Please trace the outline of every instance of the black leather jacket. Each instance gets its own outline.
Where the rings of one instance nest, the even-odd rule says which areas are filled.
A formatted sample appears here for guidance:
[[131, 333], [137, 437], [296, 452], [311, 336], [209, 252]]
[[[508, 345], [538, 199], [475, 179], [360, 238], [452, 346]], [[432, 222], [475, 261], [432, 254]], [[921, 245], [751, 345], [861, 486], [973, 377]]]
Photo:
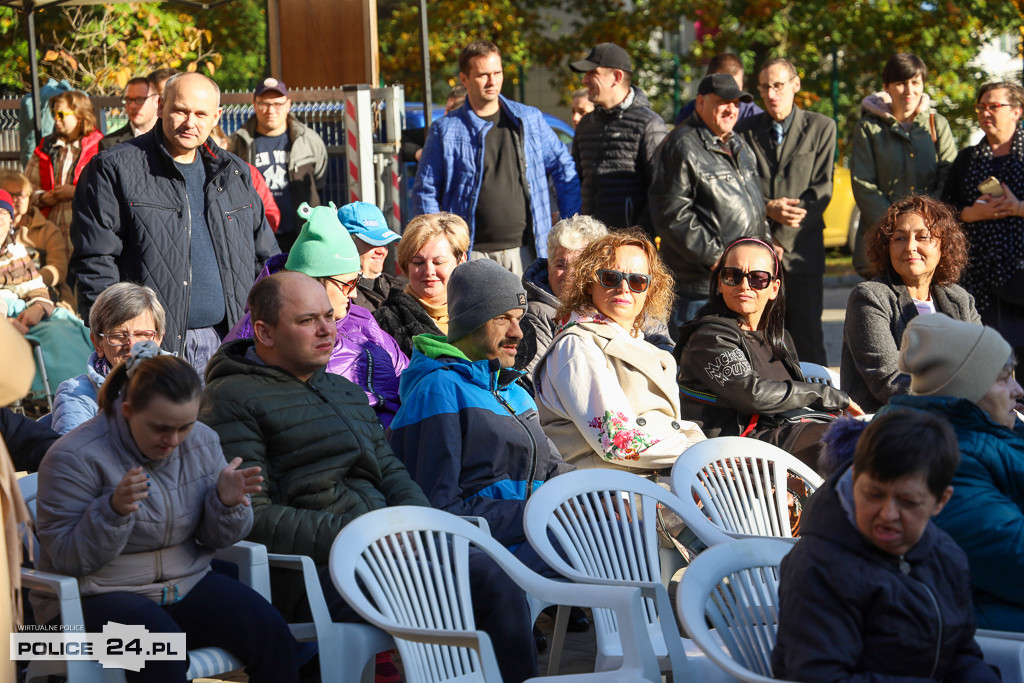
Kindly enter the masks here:
[[735, 134], [728, 142], [730, 153], [722, 149], [717, 139], [695, 112], [684, 124], [673, 130], [658, 149], [653, 181], [649, 191], [650, 208], [656, 235], [661, 238], [661, 255], [675, 276], [677, 292], [689, 299], [707, 299], [710, 270], [727, 245], [736, 238], [754, 236], [767, 240], [771, 240], [754, 155], [748, 146]]
[[739, 435], [755, 415], [759, 416], [758, 428], [778, 426], [769, 416], [803, 408], [836, 413], [849, 405], [849, 397], [840, 390], [824, 384], [805, 382], [795, 354], [790, 352], [782, 362], [793, 380], [783, 381], [761, 379], [752, 365], [752, 355], [747, 343], [747, 337], [733, 317], [718, 313], [711, 313], [686, 323], [681, 329], [675, 352], [678, 364], [682, 417], [699, 422], [707, 437]]

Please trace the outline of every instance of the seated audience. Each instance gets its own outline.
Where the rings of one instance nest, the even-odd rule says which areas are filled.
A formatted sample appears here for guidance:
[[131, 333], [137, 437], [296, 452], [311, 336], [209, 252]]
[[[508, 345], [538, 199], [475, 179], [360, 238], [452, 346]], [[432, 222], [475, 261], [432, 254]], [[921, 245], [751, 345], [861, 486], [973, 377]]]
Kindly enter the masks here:
[[956, 283], [967, 261], [967, 242], [955, 216], [948, 206], [926, 195], [910, 195], [890, 205], [879, 227], [869, 235], [866, 254], [876, 275], [875, 279], [858, 284], [851, 293], [847, 304], [842, 344], [841, 388], [867, 412], [875, 412], [894, 395], [909, 393], [910, 377], [898, 371], [897, 362], [901, 339], [908, 323], [917, 315], [940, 312], [958, 320], [980, 324], [973, 297]]
[[863, 414], [858, 405], [843, 392], [826, 384], [805, 382], [791, 339], [784, 329], [785, 296], [777, 253], [770, 245], [756, 238], [741, 238], [728, 245], [711, 274], [709, 301], [698, 313], [698, 317], [684, 325], [675, 351], [679, 360], [679, 389], [684, 400], [683, 414], [698, 420], [708, 437], [741, 435], [753, 437], [783, 448], [815, 468], [820, 449], [819, 439], [835, 415], [845, 410], [855, 415]]
[[14, 213], [12, 196], [0, 188], [0, 264], [0, 314], [12, 318], [12, 324], [23, 334], [51, 314], [55, 306], [35, 262], [25, 246], [16, 240], [17, 230], [13, 221]]
[[[241, 457], [245, 467], [258, 466], [267, 481], [252, 498], [255, 521], [248, 540], [265, 544], [270, 552], [308, 555], [319, 566], [321, 583], [332, 615], [336, 620], [359, 620], [334, 587], [327, 570], [330, 549], [339, 531], [351, 520], [368, 511], [396, 505], [429, 505], [429, 501], [388, 446], [378, 421], [361, 390], [346, 379], [325, 372], [336, 333], [331, 304], [323, 286], [302, 273], [283, 272], [261, 279], [252, 289], [247, 300], [253, 322], [254, 338], [234, 340], [221, 347], [209, 363], [202, 420], [219, 434], [227, 458]], [[528, 606], [521, 590], [483, 553], [471, 553], [471, 587], [477, 627], [491, 635], [503, 681], [517, 682], [538, 674]], [[275, 583], [274, 602], [284, 613], [306, 618], [301, 577], [292, 576], [289, 583]]]
[[[258, 280], [283, 270], [301, 272], [319, 281], [325, 287], [332, 306], [337, 333], [326, 372], [343, 376], [362, 388], [384, 427], [388, 427], [399, 406], [399, 376], [408, 364], [408, 359], [391, 337], [381, 329], [369, 311], [352, 303], [360, 276], [360, 259], [353, 240], [340, 224], [335, 205], [313, 208], [303, 203], [297, 212], [299, 217], [306, 220], [288, 254], [275, 255], [268, 260]], [[225, 339], [251, 338], [253, 334], [251, 316], [248, 311]]]
[[361, 275], [354, 302], [372, 312], [389, 296], [391, 289], [403, 289], [409, 283], [405, 277], [385, 272], [385, 261], [389, 252], [388, 245], [401, 239], [400, 235], [390, 230], [383, 214], [376, 205], [364, 202], [353, 202], [338, 209], [338, 219], [352, 237], [360, 256], [360, 265]]
[[959, 443], [961, 462], [953, 479], [954, 495], [935, 522], [968, 554], [975, 612], [979, 628], [1024, 632], [1024, 586], [1017, 578], [1024, 570], [1024, 427], [1015, 413], [1024, 391], [1014, 378], [1015, 361], [1011, 347], [995, 329], [955, 320], [939, 313], [912, 319], [905, 333], [899, 356], [899, 369], [911, 376], [910, 395], [894, 396], [885, 410], [910, 408], [931, 412], [953, 425]]
[[[77, 577], [87, 633], [100, 633], [109, 621], [142, 626], [155, 633], [185, 633], [189, 648], [221, 646], [245, 664], [250, 681], [270, 683], [298, 682], [297, 645], [281, 615], [253, 589], [209, 568], [214, 550], [232, 545], [247, 535], [254, 520], [249, 495], [260, 491], [259, 467], [238, 468], [242, 459], [234, 458], [226, 464], [216, 433], [197, 421], [202, 387], [196, 372], [184, 360], [161, 354], [155, 340], [135, 344], [128, 358], [111, 372], [98, 397], [103, 413], [53, 444], [39, 470], [37, 529], [39, 544], [38, 569]], [[125, 671], [127, 681], [184, 682], [189, 662], [184, 660], [149, 660], [140, 672]], [[51, 594], [31, 593], [38, 623], [49, 624], [59, 615], [57, 601]]]
[[86, 366], [86, 373], [62, 382], [58, 387], [54, 399], [52, 423], [53, 430], [60, 434], [65, 434], [96, 415], [98, 411], [97, 396], [106, 378], [115, 366], [128, 358], [133, 344], [138, 341], [149, 340], [161, 344], [165, 328], [165, 312], [154, 291], [148, 287], [123, 281], [109, 287], [101, 293], [90, 311], [90, 336], [95, 350], [90, 356]]
[[1001, 678], [982, 659], [982, 651], [974, 639], [975, 625], [971, 605], [967, 557], [950, 537], [931, 523], [954, 494], [950, 484], [960, 459], [955, 433], [944, 420], [922, 413], [899, 412], [876, 417], [860, 436], [851, 468], [834, 477], [814, 493], [801, 521], [801, 538], [781, 563], [777, 641], [772, 656], [773, 674], [780, 679], [809, 682], [854, 681], [943, 681], [947, 683], [997, 681]]
[[563, 325], [534, 371], [542, 426], [566, 461], [580, 467], [608, 467], [648, 472], [668, 469], [683, 450], [705, 437], [697, 426], [680, 418], [679, 394], [675, 379], [677, 366], [670, 353], [647, 344], [643, 330], [652, 319], [665, 320], [671, 310], [673, 281], [651, 241], [637, 229], [609, 234], [590, 243], [572, 264], [556, 316]]
[[76, 305], [75, 298], [67, 282], [69, 254], [68, 244], [58, 227], [43, 215], [38, 207], [31, 205], [32, 187], [28, 177], [18, 171], [0, 171], [0, 188], [12, 195], [14, 241], [28, 249], [30, 254], [34, 253], [34, 260], [44, 283], [50, 290], [50, 297], [57, 303], [64, 302], [70, 309]]
[[412, 338], [420, 334], [446, 335], [448, 323], [447, 296], [447, 282], [454, 268], [460, 263], [466, 261], [470, 246], [469, 227], [461, 217], [445, 212], [415, 216], [406, 227], [397, 251], [398, 265], [410, 280], [403, 289], [392, 288], [387, 297], [373, 313], [382, 329], [394, 338], [407, 356], [412, 356]]

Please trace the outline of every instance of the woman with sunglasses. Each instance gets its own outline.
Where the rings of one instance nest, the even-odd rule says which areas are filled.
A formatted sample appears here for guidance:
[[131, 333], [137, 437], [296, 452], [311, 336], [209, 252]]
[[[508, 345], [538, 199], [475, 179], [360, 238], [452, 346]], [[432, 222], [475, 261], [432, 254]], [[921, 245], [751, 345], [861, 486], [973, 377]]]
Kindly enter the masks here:
[[[305, 221], [289, 253], [277, 255], [267, 261], [257, 281], [281, 270], [301, 272], [321, 282], [325, 287], [334, 312], [337, 335], [327, 367], [328, 372], [340, 375], [361, 387], [384, 427], [389, 426], [400, 405], [398, 388], [400, 375], [410, 362], [392, 337], [382, 330], [368, 310], [353, 303], [360, 276], [360, 258], [353, 240], [339, 220], [334, 203], [313, 209], [303, 202], [296, 213]], [[225, 338], [225, 342], [253, 336], [250, 313], [246, 312], [242, 319]]]
[[672, 309], [673, 279], [650, 240], [638, 229], [615, 232], [589, 243], [571, 265], [562, 287], [561, 305], [555, 316], [562, 326], [533, 372], [543, 430], [557, 447], [564, 460], [580, 467], [618, 468], [648, 473], [668, 470], [682, 451], [705, 438], [697, 426], [680, 418], [678, 390], [675, 383], [676, 365], [671, 355], [646, 341], [642, 330], [654, 319], [665, 321]]
[[996, 328], [1015, 348], [1020, 356], [1024, 346], [1024, 241], [1024, 159], [1024, 130], [1020, 124], [1024, 107], [1024, 89], [1014, 82], [991, 82], [979, 88], [975, 109], [984, 138], [975, 145], [962, 150], [955, 160], [942, 197], [958, 211], [969, 243], [969, 258], [961, 280], [963, 287], [972, 295], [984, 323]]
[[955, 319], [973, 323], [981, 322], [972, 296], [956, 283], [967, 262], [968, 250], [965, 236], [949, 206], [926, 195], [911, 195], [892, 204], [880, 223], [869, 237], [866, 252], [876, 277], [855, 287], [849, 296], [844, 323], [841, 368], [841, 388], [868, 412], [875, 412], [896, 395], [910, 393], [910, 377], [900, 372], [897, 361], [905, 330], [909, 322], [920, 314], [943, 313]]
[[72, 215], [71, 201], [74, 195], [76, 184], [85, 166], [98, 151], [98, 145], [102, 136], [89, 96], [80, 91], [72, 90], [54, 95], [47, 103], [54, 120], [54, 128], [52, 133], [44, 138], [34, 152], [25, 169], [34, 189], [33, 204], [39, 206], [45, 216], [60, 228], [70, 248], [70, 226]]
[[683, 400], [683, 414], [698, 420], [708, 437], [745, 435], [780, 446], [814, 468], [817, 464], [821, 436], [835, 415], [845, 410], [853, 416], [864, 413], [843, 391], [825, 384], [805, 382], [790, 336], [784, 330], [784, 290], [779, 274], [779, 261], [774, 247], [756, 238], [741, 238], [729, 244], [711, 273], [709, 300], [694, 320], [684, 325], [676, 349], [679, 365], [679, 387]]

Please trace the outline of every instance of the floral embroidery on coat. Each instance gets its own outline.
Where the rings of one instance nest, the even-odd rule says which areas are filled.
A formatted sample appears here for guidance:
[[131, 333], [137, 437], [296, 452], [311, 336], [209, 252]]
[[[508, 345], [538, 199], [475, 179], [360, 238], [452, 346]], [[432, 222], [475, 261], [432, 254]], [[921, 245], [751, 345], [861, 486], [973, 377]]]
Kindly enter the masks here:
[[620, 460], [638, 460], [640, 452], [648, 448], [659, 440], [651, 440], [649, 435], [642, 430], [635, 428], [628, 428], [629, 419], [621, 412], [614, 413], [606, 410], [603, 417], [595, 417], [588, 423], [589, 427], [597, 429], [604, 459], [609, 461]]

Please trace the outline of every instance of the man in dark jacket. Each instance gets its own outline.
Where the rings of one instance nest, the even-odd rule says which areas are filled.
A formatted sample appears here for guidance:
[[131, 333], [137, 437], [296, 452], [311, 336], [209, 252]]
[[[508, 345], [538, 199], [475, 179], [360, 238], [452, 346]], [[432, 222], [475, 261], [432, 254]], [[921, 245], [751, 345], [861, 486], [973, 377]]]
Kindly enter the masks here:
[[770, 241], [755, 160], [749, 148], [733, 131], [738, 115], [738, 102], [752, 102], [752, 96], [738, 88], [734, 79], [726, 74], [714, 74], [704, 78], [699, 85], [696, 110], [686, 122], [672, 131], [659, 148], [654, 177], [649, 191], [650, 207], [656, 234], [661, 237], [661, 255], [675, 276], [678, 301], [669, 328], [675, 338], [681, 324], [692, 318], [707, 299], [711, 268], [728, 244], [739, 237], [750, 236]]
[[[324, 285], [300, 273], [283, 272], [261, 279], [253, 288], [248, 300], [253, 326], [253, 338], [226, 343], [211, 360], [207, 373], [206, 404], [200, 419], [219, 434], [226, 459], [241, 457], [246, 467], [260, 466], [264, 477], [264, 489], [251, 497], [255, 521], [249, 539], [266, 545], [271, 552], [307, 555], [318, 565], [325, 597], [334, 619], [350, 621], [359, 619], [334, 588], [327, 570], [330, 549], [338, 533], [350, 521], [366, 512], [394, 505], [430, 506], [426, 497], [391, 450], [362, 389], [339, 375], [325, 373], [336, 335], [333, 313]], [[471, 553], [471, 582], [477, 626], [490, 633], [504, 681], [519, 681], [538, 674], [525, 596], [498, 567], [481, 553]], [[275, 603], [286, 615], [307, 616], [301, 613], [301, 582], [292, 577], [294, 583], [275, 585]]]
[[783, 277], [786, 289], [786, 328], [793, 337], [800, 360], [827, 365], [821, 322], [823, 307], [823, 278], [825, 263], [823, 214], [831, 199], [836, 137], [836, 126], [832, 118], [795, 107], [795, 97], [801, 85], [795, 66], [783, 57], [768, 61], [759, 71], [758, 88], [765, 105], [765, 113], [740, 121], [736, 128], [755, 155], [763, 195], [773, 237], [782, 248]]
[[163, 348], [186, 358], [200, 373], [225, 334], [243, 314], [246, 296], [264, 261], [279, 251], [264, 213], [263, 205], [252, 184], [248, 165], [207, 140], [220, 114], [219, 90], [215, 83], [201, 74], [188, 73], [169, 78], [161, 103], [162, 119], [150, 132], [99, 154], [87, 166], [76, 188], [71, 234], [74, 250], [69, 267], [78, 280], [79, 313], [87, 320], [92, 303], [103, 290], [116, 282], [131, 281], [154, 288], [167, 312]]
[[150, 78], [140, 76], [130, 79], [126, 85], [122, 101], [125, 114], [128, 120], [124, 126], [105, 135], [99, 142], [99, 150], [106, 150], [122, 142], [130, 140], [151, 130], [156, 124], [159, 113], [158, 104], [159, 92], [155, 83], [151, 82]]
[[298, 234], [301, 224], [295, 220], [296, 212], [303, 202], [314, 208], [323, 204], [328, 156], [325, 144], [318, 134], [291, 114], [291, 102], [286, 85], [281, 80], [267, 77], [254, 90], [254, 115], [230, 137], [229, 148], [258, 169], [263, 176], [281, 212], [281, 222], [276, 234], [282, 250], [289, 251]]
[[581, 185], [581, 213], [593, 216], [611, 228], [641, 227], [653, 236], [653, 228], [648, 207], [647, 191], [654, 173], [655, 151], [668, 132], [664, 122], [650, 107], [649, 101], [637, 87], [631, 85], [632, 65], [628, 54], [619, 46], [612, 43], [602, 43], [594, 47], [586, 58], [569, 64], [572, 71], [584, 73], [583, 82], [595, 110], [580, 120], [573, 140], [572, 153]]
[[541, 428], [535, 401], [517, 381], [523, 373], [513, 368], [517, 347], [522, 335], [519, 324], [528, 303], [519, 278], [489, 258], [463, 263], [453, 271], [448, 287], [448, 338], [424, 334], [413, 338], [417, 352], [399, 382], [402, 405], [391, 426], [390, 443], [435, 507], [457, 514], [479, 516], [487, 520], [491, 534], [537, 572], [552, 572], [526, 541], [522, 513], [533, 490], [554, 475], [574, 468], [564, 462]]

